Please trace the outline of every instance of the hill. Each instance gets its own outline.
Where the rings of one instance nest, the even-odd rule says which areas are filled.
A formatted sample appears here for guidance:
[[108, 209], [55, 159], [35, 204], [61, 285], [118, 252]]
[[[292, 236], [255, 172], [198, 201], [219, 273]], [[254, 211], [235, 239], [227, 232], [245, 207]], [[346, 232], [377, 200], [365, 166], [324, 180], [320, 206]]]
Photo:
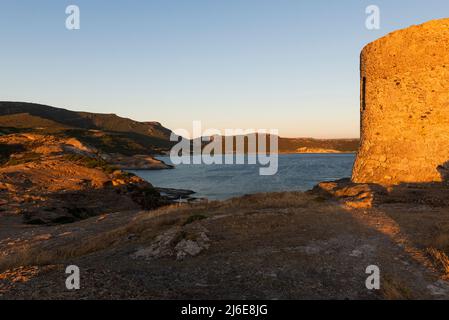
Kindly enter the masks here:
[[141, 208], [152, 209], [164, 204], [163, 200], [156, 189], [149, 183], [129, 173], [122, 171], [108, 163], [98, 155], [97, 151], [73, 138], [62, 138], [52, 135], [44, 135], [33, 133], [23, 133], [0, 136], [0, 218], [14, 216], [29, 224], [55, 224], [72, 222], [108, 212]]
[[[18, 102], [0, 102], [0, 116], [26, 114], [33, 116], [35, 119], [39, 118], [44, 119], [40, 125], [45, 126], [48, 124], [45, 120], [50, 120], [65, 127], [102, 130], [109, 131], [133, 133], [145, 135], [166, 140], [170, 139], [171, 130], [164, 128], [159, 122], [140, 122], [118, 116], [114, 114], [104, 114], [72, 111], [64, 109], [38, 104]], [[24, 125], [18, 117], [18, 125]], [[3, 119], [0, 119], [0, 124], [3, 124]]]
[[167, 152], [173, 144], [170, 140], [171, 131], [157, 122], [140, 122], [118, 116], [114, 114], [103, 114], [73, 111], [39, 104], [16, 102], [0, 102], [0, 133], [40, 131], [38, 133], [57, 133], [69, 137], [74, 137], [85, 143], [87, 143], [103, 152], [112, 153], [118, 153], [129, 156], [140, 154], [155, 154]]
[[357, 152], [359, 144], [359, 139], [325, 139], [303, 138], [279, 138], [279, 152], [282, 153], [352, 153]]
[[[359, 144], [359, 139], [325, 139], [303, 138], [288, 138], [278, 137], [278, 150], [280, 154], [309, 153], [353, 153], [357, 152]], [[237, 147], [236, 146], [243, 143], [243, 149], [246, 154], [249, 150], [248, 145], [249, 140], [257, 142], [255, 148], [257, 149], [259, 144], [258, 137], [253, 134], [249, 134], [244, 136], [233, 136], [233, 152], [236, 152]], [[222, 153], [226, 153], [226, 147], [225, 143], [226, 137], [221, 136], [222, 142]], [[266, 150], [270, 151], [270, 136], [266, 135]], [[212, 142], [219, 137], [217, 136], [213, 136], [209, 138]]]
[[[158, 122], [141, 122], [121, 117], [114, 114], [104, 114], [74, 111], [38, 104], [18, 102], [0, 102], [0, 133], [13, 133], [27, 131], [36, 131], [43, 133], [59, 134], [77, 139], [96, 148], [102, 152], [110, 154], [118, 154], [126, 156], [166, 154], [175, 143], [170, 141], [171, 130], [164, 127]], [[358, 151], [359, 139], [324, 139], [302, 138], [287, 138], [279, 137], [279, 153], [350, 153]], [[245, 150], [248, 150], [247, 143], [249, 134], [245, 139]], [[204, 141], [203, 146], [208, 145]]]

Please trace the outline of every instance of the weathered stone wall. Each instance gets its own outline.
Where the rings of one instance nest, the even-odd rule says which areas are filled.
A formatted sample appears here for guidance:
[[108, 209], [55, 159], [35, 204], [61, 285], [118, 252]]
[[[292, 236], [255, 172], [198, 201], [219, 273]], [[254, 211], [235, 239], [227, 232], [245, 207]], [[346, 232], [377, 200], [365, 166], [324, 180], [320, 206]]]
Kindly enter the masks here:
[[439, 167], [449, 161], [449, 19], [441, 19], [398, 31], [371, 43], [364, 48], [361, 55], [361, 144], [353, 170], [352, 182], [363, 183], [371, 182], [387, 185], [405, 182], [424, 182], [441, 181], [443, 170]]

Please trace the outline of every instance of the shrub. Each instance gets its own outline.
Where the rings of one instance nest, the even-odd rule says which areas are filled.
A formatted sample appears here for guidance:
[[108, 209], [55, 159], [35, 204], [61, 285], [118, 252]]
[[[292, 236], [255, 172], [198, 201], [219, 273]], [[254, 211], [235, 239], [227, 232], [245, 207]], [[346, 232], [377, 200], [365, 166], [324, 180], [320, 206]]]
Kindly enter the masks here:
[[193, 222], [202, 220], [207, 218], [207, 216], [199, 214], [195, 214], [188, 217], [183, 224], [183, 226], [193, 223]]
[[28, 152], [28, 153], [23, 154], [19, 157], [9, 158], [9, 160], [4, 164], [7, 166], [12, 166], [27, 163], [39, 160], [40, 158], [40, 154], [32, 152]]
[[89, 157], [84, 155], [78, 154], [70, 154], [65, 156], [65, 159], [71, 162], [82, 165], [89, 168], [97, 168], [102, 170], [109, 174], [115, 171], [116, 169], [115, 167], [111, 166], [104, 160], [100, 158]]
[[12, 154], [17, 153], [24, 152], [25, 150], [24, 146], [19, 144], [0, 144], [0, 164], [5, 164], [9, 159]]

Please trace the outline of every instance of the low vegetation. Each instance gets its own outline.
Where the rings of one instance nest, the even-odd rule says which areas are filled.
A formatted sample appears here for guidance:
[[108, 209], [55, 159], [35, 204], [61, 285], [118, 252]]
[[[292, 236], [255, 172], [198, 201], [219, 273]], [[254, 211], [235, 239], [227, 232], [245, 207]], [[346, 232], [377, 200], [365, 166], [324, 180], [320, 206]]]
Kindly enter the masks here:
[[449, 279], [449, 258], [446, 254], [446, 253], [440, 250], [433, 248], [428, 248], [427, 251], [433, 262], [437, 267], [444, 275], [446, 279]]
[[138, 154], [150, 154], [168, 151], [174, 143], [170, 141], [171, 131], [156, 122], [140, 122], [118, 116], [114, 114], [100, 114], [74, 111], [43, 105], [19, 102], [0, 102], [0, 133], [33, 132], [44, 134], [52, 134], [77, 138], [82, 142], [90, 145], [105, 153], [118, 153], [130, 156]]
[[10, 156], [16, 153], [24, 152], [25, 150], [24, 146], [19, 144], [0, 144], [0, 165], [2, 165], [6, 163], [10, 160]]
[[33, 152], [27, 152], [19, 155], [15, 157], [9, 157], [9, 160], [3, 165], [8, 166], [13, 166], [27, 163], [32, 162], [38, 161], [41, 159], [41, 155], [37, 153]]
[[[140, 241], [149, 241], [166, 230], [173, 227], [183, 227], [207, 219], [216, 215], [235, 215], [237, 211], [241, 214], [250, 214], [262, 209], [268, 209], [267, 205], [272, 208], [311, 208], [329, 211], [332, 207], [311, 201], [316, 197], [298, 192], [290, 193], [258, 194], [230, 200], [224, 202], [214, 201], [194, 204], [170, 205], [151, 211], [143, 211], [125, 225], [82, 239], [82, 245], [77, 242], [66, 244], [51, 250], [43, 250], [39, 247], [27, 247], [11, 255], [0, 257], [0, 272], [20, 266], [48, 265], [62, 263], [68, 259], [75, 258], [117, 246], [126, 242], [130, 234], [134, 235]], [[154, 194], [155, 189], [148, 189], [149, 194]]]
[[148, 239], [152, 239], [162, 231], [176, 225], [181, 226], [189, 210], [188, 206], [181, 208], [177, 206], [169, 206], [150, 212], [146, 212], [141, 214], [134, 220], [123, 226], [102, 232], [84, 239], [80, 239], [81, 243], [77, 241], [64, 244], [50, 250], [43, 250], [38, 246], [26, 246], [9, 255], [0, 256], [0, 273], [21, 266], [39, 266], [63, 263], [68, 259], [79, 257], [116, 246], [127, 241], [129, 235], [134, 234], [143, 240]]
[[192, 223], [196, 221], [201, 221], [199, 220], [207, 219], [207, 216], [200, 214], [193, 214], [195, 215], [190, 215], [185, 221], [183, 224], [183, 226], [185, 226]]
[[95, 168], [100, 169], [107, 173], [111, 173], [115, 171], [117, 169], [112, 166], [102, 159], [97, 157], [97, 158], [87, 156], [79, 154], [69, 154], [64, 156], [66, 160], [67, 160], [74, 163], [83, 165], [84, 166], [90, 168]]
[[414, 295], [406, 284], [394, 277], [387, 275], [383, 275], [381, 289], [380, 289], [383, 296], [385, 300], [408, 300], [413, 299]]

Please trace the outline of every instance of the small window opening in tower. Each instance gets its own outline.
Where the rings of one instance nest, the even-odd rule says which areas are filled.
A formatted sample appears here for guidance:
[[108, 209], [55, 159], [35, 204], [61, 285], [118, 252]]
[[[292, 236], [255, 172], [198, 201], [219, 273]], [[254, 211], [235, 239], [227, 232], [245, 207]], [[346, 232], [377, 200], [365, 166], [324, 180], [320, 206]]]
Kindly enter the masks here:
[[366, 105], [366, 100], [365, 102], [366, 94], [366, 77], [363, 77], [362, 82], [362, 98], [361, 96], [362, 100], [361, 102], [362, 104], [362, 111], [365, 111]]

